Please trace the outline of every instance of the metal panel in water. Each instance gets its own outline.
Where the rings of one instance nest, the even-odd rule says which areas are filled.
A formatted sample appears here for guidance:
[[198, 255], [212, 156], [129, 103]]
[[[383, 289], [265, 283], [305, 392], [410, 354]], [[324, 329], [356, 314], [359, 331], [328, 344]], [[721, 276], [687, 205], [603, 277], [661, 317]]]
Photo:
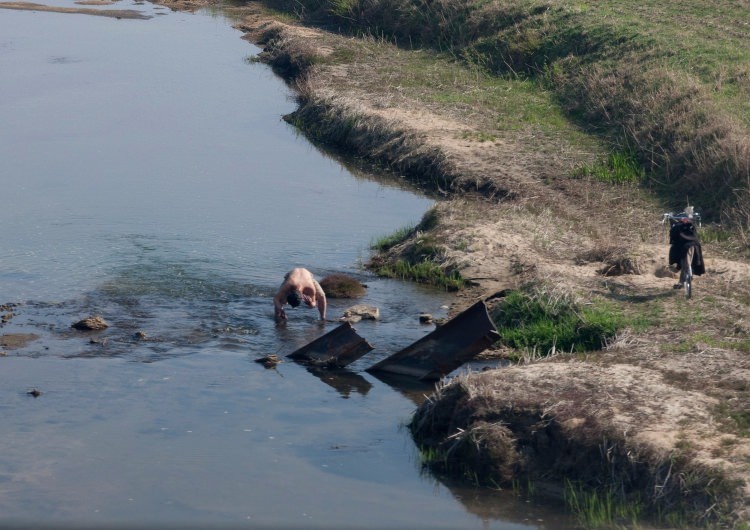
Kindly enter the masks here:
[[420, 340], [367, 369], [368, 373], [381, 371], [412, 376], [422, 380], [436, 380], [454, 370], [480, 353], [499, 339], [499, 335], [483, 301], [475, 304]]

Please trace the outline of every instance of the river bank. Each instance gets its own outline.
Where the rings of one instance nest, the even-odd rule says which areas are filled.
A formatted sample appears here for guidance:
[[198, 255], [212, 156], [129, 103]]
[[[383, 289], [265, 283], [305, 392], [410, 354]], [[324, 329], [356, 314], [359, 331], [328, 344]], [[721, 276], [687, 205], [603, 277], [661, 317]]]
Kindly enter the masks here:
[[463, 376], [449, 384], [417, 412], [411, 427], [419, 444], [457, 459], [446, 466], [488, 484], [541, 479], [563, 487], [566, 480], [623, 492], [628, 502], [644, 504], [646, 513], [670, 514], [664, 521], [697, 524], [743, 525], [747, 512], [750, 447], [746, 429], [750, 365], [747, 359], [750, 331], [747, 317], [749, 264], [730, 256], [718, 243], [705, 245], [707, 273], [697, 281], [695, 298], [689, 302], [672, 287], [676, 277], [666, 269], [667, 238], [659, 219], [664, 206], [635, 187], [610, 185], [584, 178], [569, 178], [574, 169], [595, 159], [600, 153], [592, 142], [588, 151], [543, 127], [521, 127], [484, 139], [481, 124], [498, 118], [471, 101], [489, 98], [479, 77], [420, 49], [407, 50], [373, 36], [355, 38], [297, 25], [268, 15], [257, 4], [235, 9], [246, 38], [264, 47], [260, 57], [297, 87], [300, 108], [287, 118], [314, 139], [379, 163], [444, 199], [436, 206], [430, 222], [377, 258], [391, 262], [431, 247], [445, 270], [458, 271], [471, 285], [457, 294], [454, 312], [477, 300], [533, 283], [546, 283], [551, 296], [575, 296], [584, 306], [600, 299], [633, 318], [602, 350], [583, 354], [558, 352], [505, 369]]

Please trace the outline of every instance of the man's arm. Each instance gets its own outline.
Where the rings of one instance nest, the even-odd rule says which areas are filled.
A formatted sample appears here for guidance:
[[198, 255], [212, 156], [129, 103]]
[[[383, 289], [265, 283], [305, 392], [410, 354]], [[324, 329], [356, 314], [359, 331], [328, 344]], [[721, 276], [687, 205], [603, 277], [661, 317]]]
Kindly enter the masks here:
[[316, 293], [316, 298], [319, 311], [321, 320], [325, 320], [326, 316], [326, 312], [327, 302], [325, 294], [321, 291]]
[[287, 295], [286, 293], [287, 289], [282, 286], [274, 298], [274, 304], [275, 316], [276, 320], [286, 320], [287, 318], [285, 311], [283, 309], [283, 302]]
[[313, 284], [315, 289], [315, 297], [318, 307], [320, 314], [321, 320], [325, 320], [326, 314], [327, 302], [325, 293], [319, 283], [315, 280], [313, 280]]

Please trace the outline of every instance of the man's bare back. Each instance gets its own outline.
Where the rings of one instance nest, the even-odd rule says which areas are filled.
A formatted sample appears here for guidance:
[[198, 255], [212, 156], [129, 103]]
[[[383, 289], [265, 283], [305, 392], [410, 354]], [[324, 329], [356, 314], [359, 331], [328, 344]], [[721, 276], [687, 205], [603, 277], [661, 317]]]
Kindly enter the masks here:
[[296, 308], [302, 301], [309, 307], [317, 307], [319, 311], [321, 320], [325, 320], [327, 303], [325, 294], [319, 283], [315, 280], [312, 274], [307, 269], [299, 267], [293, 269], [285, 275], [284, 281], [274, 298], [275, 317], [277, 321], [287, 319], [283, 306], [286, 302]]

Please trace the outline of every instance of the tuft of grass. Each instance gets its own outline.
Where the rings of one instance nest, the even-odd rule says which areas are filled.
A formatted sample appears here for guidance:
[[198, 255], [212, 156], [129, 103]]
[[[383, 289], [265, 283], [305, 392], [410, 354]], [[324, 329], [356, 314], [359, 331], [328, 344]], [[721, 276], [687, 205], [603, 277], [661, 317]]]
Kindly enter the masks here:
[[564, 293], [550, 291], [540, 287], [532, 287], [524, 290], [513, 291], [500, 302], [493, 310], [493, 317], [500, 336], [500, 342], [517, 350], [534, 352], [533, 357], [543, 356], [555, 351], [582, 352], [599, 350], [628, 322], [625, 316], [608, 305], [601, 303], [583, 306], [571, 296]]
[[743, 438], [750, 437], [750, 411], [743, 409], [737, 409], [737, 407], [732, 407], [728, 402], [721, 402], [716, 408], [716, 416], [718, 421], [728, 426], [732, 432]]
[[378, 238], [371, 243], [370, 248], [379, 252], [385, 251], [406, 240], [414, 233], [415, 229], [414, 225], [406, 225], [389, 235], [383, 236]]
[[702, 244], [719, 243], [726, 243], [731, 241], [733, 236], [732, 232], [723, 228], [718, 225], [706, 225], [701, 228], [699, 234], [700, 239]]
[[433, 207], [428, 210], [423, 216], [418, 226], [417, 225], [417, 230], [424, 231], [428, 231], [434, 228], [438, 225], [439, 219], [439, 215], [437, 209]]
[[640, 184], [645, 178], [645, 170], [632, 153], [620, 152], [611, 152], [606, 159], [597, 161], [590, 165], [585, 165], [575, 170], [572, 176], [575, 178], [588, 177], [592, 177], [600, 181], [612, 184]]
[[411, 280], [421, 283], [436, 286], [444, 289], [448, 291], [454, 291], [459, 290], [464, 287], [465, 281], [457, 271], [447, 273], [435, 263], [427, 260], [414, 264], [402, 259], [392, 263], [382, 264], [375, 272], [381, 276]]
[[417, 447], [421, 464], [426, 467], [438, 467], [447, 465], [448, 459], [446, 452], [437, 447], [424, 444], [417, 444]]
[[630, 500], [624, 501], [610, 490], [597, 491], [578, 484], [565, 480], [564, 498], [567, 506], [585, 528], [595, 528], [612, 527], [621, 525], [634, 526], [640, 517], [643, 510], [641, 504]]

